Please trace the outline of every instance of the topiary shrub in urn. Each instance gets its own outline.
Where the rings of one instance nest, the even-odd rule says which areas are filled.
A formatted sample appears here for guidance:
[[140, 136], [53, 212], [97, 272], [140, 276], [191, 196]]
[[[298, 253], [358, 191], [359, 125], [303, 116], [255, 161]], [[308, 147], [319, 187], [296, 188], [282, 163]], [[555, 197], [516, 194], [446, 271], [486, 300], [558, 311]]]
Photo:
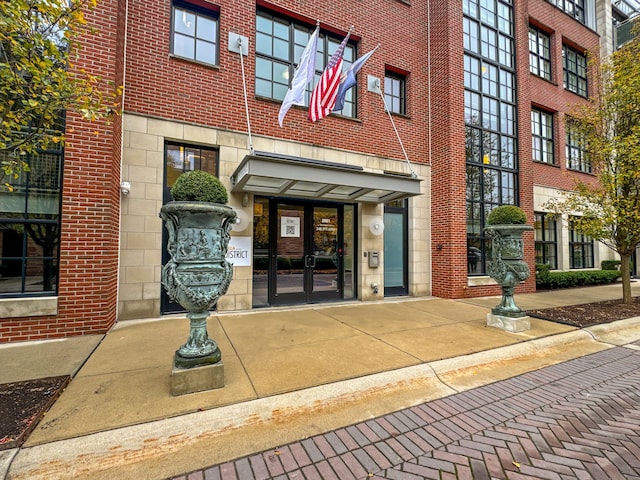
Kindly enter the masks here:
[[162, 271], [162, 282], [170, 299], [178, 303], [186, 310], [190, 323], [189, 339], [175, 353], [174, 368], [189, 368], [221, 362], [221, 353], [215, 341], [209, 337], [206, 323], [210, 310], [215, 306], [219, 297], [226, 293], [233, 275], [232, 265], [226, 260], [231, 228], [236, 218], [235, 210], [226, 205], [228, 198], [226, 189], [219, 179], [204, 171], [197, 170], [183, 173], [177, 179], [171, 190], [172, 201], [162, 207], [160, 217], [164, 220], [169, 236], [167, 249], [171, 258]]
[[526, 317], [526, 313], [516, 305], [513, 296], [515, 287], [521, 282], [529, 278], [530, 272], [528, 265], [524, 260], [524, 247], [523, 232], [534, 229], [526, 223], [527, 219], [525, 212], [519, 207], [512, 205], [502, 205], [493, 209], [488, 216], [485, 232], [492, 240], [491, 259], [488, 263], [488, 274], [501, 285], [502, 293], [501, 303], [492, 309], [492, 314], [488, 318], [488, 324], [501, 327], [511, 331], [521, 331], [529, 328], [529, 322], [506, 322], [504, 317], [514, 319]]

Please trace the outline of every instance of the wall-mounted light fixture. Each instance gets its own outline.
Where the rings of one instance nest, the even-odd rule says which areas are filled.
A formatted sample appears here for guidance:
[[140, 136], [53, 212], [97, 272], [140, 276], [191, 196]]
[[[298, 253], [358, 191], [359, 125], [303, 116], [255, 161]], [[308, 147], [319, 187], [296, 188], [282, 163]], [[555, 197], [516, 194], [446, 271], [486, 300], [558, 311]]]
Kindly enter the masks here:
[[232, 230], [238, 232], [245, 230], [249, 224], [249, 217], [245, 211], [240, 209], [234, 208], [237, 216], [235, 222], [232, 226]]
[[375, 217], [371, 219], [369, 223], [369, 227], [370, 231], [373, 235], [378, 236], [382, 234], [384, 230], [384, 221], [382, 217]]

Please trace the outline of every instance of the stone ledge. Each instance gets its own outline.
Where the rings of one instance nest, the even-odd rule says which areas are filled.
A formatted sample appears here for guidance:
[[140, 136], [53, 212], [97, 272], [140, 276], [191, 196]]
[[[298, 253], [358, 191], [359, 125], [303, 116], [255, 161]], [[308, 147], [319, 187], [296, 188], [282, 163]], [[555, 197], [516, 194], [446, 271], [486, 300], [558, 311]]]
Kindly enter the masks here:
[[0, 300], [0, 318], [14, 318], [25, 317], [46, 316], [57, 315], [58, 309], [58, 296], [48, 296], [50, 297], [26, 298], [10, 298]]

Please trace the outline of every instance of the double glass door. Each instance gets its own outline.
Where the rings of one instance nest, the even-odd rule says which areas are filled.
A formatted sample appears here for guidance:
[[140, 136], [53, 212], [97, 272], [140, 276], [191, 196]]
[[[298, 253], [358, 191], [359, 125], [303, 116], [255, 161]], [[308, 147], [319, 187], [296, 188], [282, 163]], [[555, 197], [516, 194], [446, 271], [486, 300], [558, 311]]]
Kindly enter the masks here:
[[255, 306], [279, 305], [336, 301], [344, 298], [345, 284], [345, 271], [344, 206], [258, 199], [260, 218], [254, 218], [256, 228], [254, 234], [254, 255], [253, 302]]
[[341, 287], [338, 274], [341, 259], [338, 251], [339, 237], [339, 207], [281, 204], [277, 205], [277, 241], [275, 255], [276, 264], [273, 277], [274, 289], [273, 304], [336, 300], [340, 298]]

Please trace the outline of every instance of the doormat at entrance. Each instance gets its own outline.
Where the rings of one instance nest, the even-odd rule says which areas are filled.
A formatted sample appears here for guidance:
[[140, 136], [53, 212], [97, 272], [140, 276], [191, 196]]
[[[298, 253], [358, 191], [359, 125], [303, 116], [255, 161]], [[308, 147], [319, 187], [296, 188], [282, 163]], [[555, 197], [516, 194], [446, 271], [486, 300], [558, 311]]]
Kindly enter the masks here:
[[10, 383], [0, 384], [0, 451], [20, 447], [37, 425], [44, 415], [48, 411], [70, 381], [70, 376], [51, 377]]

